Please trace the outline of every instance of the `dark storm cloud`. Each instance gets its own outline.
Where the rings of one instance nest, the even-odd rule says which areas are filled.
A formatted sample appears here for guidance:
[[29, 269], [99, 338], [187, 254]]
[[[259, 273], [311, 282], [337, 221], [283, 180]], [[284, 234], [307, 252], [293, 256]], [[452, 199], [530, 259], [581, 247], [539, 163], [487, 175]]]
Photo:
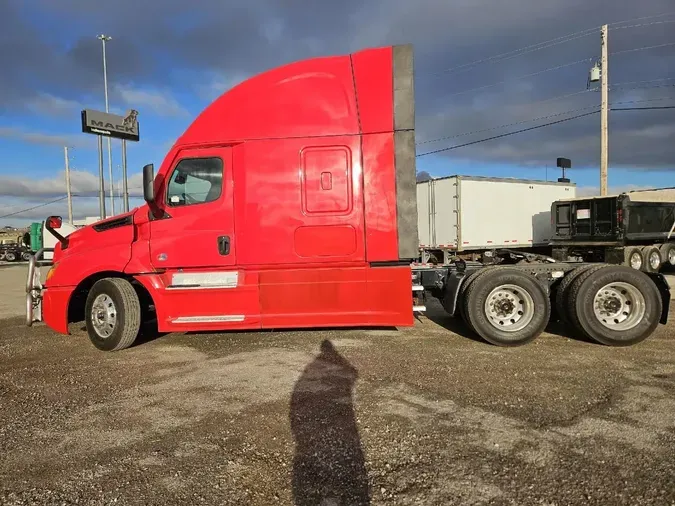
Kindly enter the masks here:
[[[523, 123], [517, 126], [459, 137], [419, 147], [419, 152], [459, 144], [548, 121], [524, 123], [530, 119], [599, 104], [599, 93], [586, 93], [546, 102], [541, 101], [585, 89], [589, 63], [600, 55], [599, 33], [499, 62], [481, 64], [454, 72], [438, 73], [443, 70], [606, 23], [674, 11], [672, 0], [595, 0], [549, 0], [545, 2], [482, 0], [441, 1], [437, 0], [347, 0], [342, 2], [275, 0], [230, 1], [202, 0], [198, 3], [175, 0], [96, 2], [85, 0], [33, 0], [0, 2], [0, 66], [13, 71], [0, 73], [0, 108], [18, 109], [46, 95], [72, 99], [85, 94], [100, 93], [100, 46], [94, 37], [100, 31], [114, 35], [108, 57], [113, 81], [148, 88], [180, 86], [201, 97], [200, 90], [232, 82], [271, 66], [314, 55], [340, 53], [377, 45], [412, 42], [416, 51], [417, 130], [420, 141], [488, 129], [501, 124]], [[595, 166], [599, 160], [599, 115], [443, 153], [451, 161], [461, 159], [540, 166], [562, 155], [572, 158], [576, 166]], [[675, 166], [674, 111], [611, 113], [610, 164], [649, 169]], [[675, 46], [612, 56], [610, 78], [613, 83], [675, 77]], [[610, 31], [610, 52], [675, 41], [675, 23]], [[612, 92], [612, 101], [633, 101], [675, 96], [675, 87], [632, 90], [618, 88]], [[585, 58], [589, 61], [522, 79], [515, 78]], [[642, 102], [634, 105], [675, 105], [673, 101]], [[499, 85], [472, 91], [464, 91], [502, 81]], [[75, 40], [69, 46], [53, 41]]]

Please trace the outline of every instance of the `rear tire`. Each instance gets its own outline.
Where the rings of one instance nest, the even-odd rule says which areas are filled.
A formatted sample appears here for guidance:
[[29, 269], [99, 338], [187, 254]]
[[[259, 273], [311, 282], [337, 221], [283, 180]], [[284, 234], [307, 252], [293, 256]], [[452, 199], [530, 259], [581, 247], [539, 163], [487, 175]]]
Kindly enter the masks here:
[[643, 272], [659, 272], [661, 267], [662, 263], [661, 253], [658, 247], [654, 246], [646, 246], [642, 248], [643, 264]]
[[663, 264], [666, 265], [675, 266], [675, 243], [665, 243], [660, 247], [660, 251], [662, 259]]
[[87, 297], [85, 311], [86, 328], [90, 339], [96, 348], [105, 351], [117, 351], [131, 346], [139, 333], [141, 321], [141, 309], [138, 295], [129, 281], [121, 278], [104, 278], [94, 284]]
[[554, 295], [555, 301], [555, 308], [557, 316], [562, 323], [569, 326], [572, 322], [569, 316], [568, 307], [568, 295], [571, 284], [581, 275], [589, 269], [594, 267], [594, 265], [591, 264], [578, 267], [567, 273], [559, 283]]
[[15, 253], [11, 251], [7, 251], [5, 254], [5, 260], [9, 262], [13, 262], [15, 261], [17, 257]]
[[646, 274], [621, 266], [608, 266], [588, 271], [574, 282], [570, 291], [570, 304], [575, 322], [580, 330], [587, 336], [599, 343], [610, 346], [629, 346], [639, 343], [651, 335], [658, 326], [662, 310], [662, 300], [657, 287]]
[[473, 327], [467, 315], [468, 313], [467, 304], [465, 295], [469, 287], [476, 279], [485, 275], [497, 268], [497, 266], [490, 266], [478, 270], [470, 274], [467, 279], [460, 288], [458, 296], [458, 305], [461, 318], [472, 332], [476, 333], [476, 331]]
[[536, 279], [519, 269], [503, 267], [499, 267], [473, 279], [465, 294], [466, 313], [472, 327], [478, 335], [492, 344], [499, 346], [520, 346], [530, 342], [542, 333], [549, 321], [551, 310], [550, 301], [545, 291]]
[[637, 247], [629, 247], [624, 250], [625, 265], [635, 270], [642, 270], [644, 261], [641, 249]]

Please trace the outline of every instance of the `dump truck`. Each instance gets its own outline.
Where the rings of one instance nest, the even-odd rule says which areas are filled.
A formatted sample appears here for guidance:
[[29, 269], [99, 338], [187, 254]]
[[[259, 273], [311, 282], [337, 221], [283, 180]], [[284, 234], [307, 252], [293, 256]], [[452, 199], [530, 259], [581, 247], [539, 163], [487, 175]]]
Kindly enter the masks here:
[[637, 270], [655, 272], [675, 267], [675, 188], [657, 188], [653, 189], [626, 192], [616, 195], [562, 199], [552, 204], [551, 213], [553, 220], [552, 256], [561, 261], [578, 258], [584, 261], [603, 262], [620, 265], [625, 265]]
[[157, 171], [151, 162], [143, 167], [144, 206], [84, 227], [65, 236], [58, 232], [63, 220], [55, 215], [46, 220], [47, 231], [59, 240], [53, 250], [53, 262], [42, 285], [38, 261], [44, 251], [39, 252], [29, 261], [26, 291], [26, 324], [42, 321], [57, 333], [69, 334], [69, 323], [84, 321], [91, 343], [100, 350], [115, 351], [130, 347], [149, 321], [159, 332], [338, 327], [413, 326], [416, 314], [425, 312], [428, 297], [436, 297], [449, 314], [463, 317], [471, 329], [490, 343], [503, 346], [520, 346], [541, 335], [554, 311], [577, 331], [607, 345], [631, 345], [649, 337], [658, 325], [667, 321], [670, 292], [663, 275], [617, 266], [559, 262], [547, 257], [510, 253], [494, 257], [491, 265], [461, 260], [431, 267], [413, 267], [418, 250], [413, 52], [409, 44], [361, 50], [351, 54], [301, 60], [263, 72], [233, 87], [208, 106], [175, 142]]

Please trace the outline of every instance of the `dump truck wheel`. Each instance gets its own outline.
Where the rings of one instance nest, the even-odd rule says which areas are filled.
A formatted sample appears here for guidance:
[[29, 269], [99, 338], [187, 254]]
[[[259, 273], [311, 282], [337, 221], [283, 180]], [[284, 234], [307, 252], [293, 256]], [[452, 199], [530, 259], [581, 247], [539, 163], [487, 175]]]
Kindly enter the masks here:
[[567, 273], [559, 283], [554, 294], [556, 314], [561, 322], [566, 325], [572, 325], [568, 312], [568, 301], [569, 289], [572, 283], [581, 275], [590, 268], [595, 266], [591, 264], [578, 267]]
[[15, 253], [11, 251], [7, 251], [5, 254], [5, 260], [9, 262], [14, 262], [17, 258], [16, 254]]
[[85, 309], [86, 328], [90, 339], [96, 348], [105, 351], [117, 351], [131, 346], [139, 333], [141, 321], [141, 309], [138, 295], [129, 281], [119, 278], [105, 278], [96, 282], [91, 289], [87, 297]]
[[579, 328], [586, 335], [597, 342], [610, 346], [628, 346], [641, 342], [651, 335], [658, 326], [662, 310], [662, 300], [657, 287], [646, 274], [621, 266], [608, 266], [604, 268], [593, 269], [578, 278], [571, 287], [569, 296], [571, 312]]
[[675, 243], [665, 243], [660, 247], [660, 251], [662, 258], [663, 263], [671, 266], [675, 266]]
[[643, 270], [646, 272], [659, 272], [661, 267], [662, 263], [661, 253], [658, 247], [654, 246], [647, 246], [642, 248], [643, 264]]
[[27, 261], [29, 261], [31, 257], [32, 256], [30, 252], [23, 252], [21, 256], [22, 260]]
[[503, 267], [492, 270], [472, 281], [465, 294], [467, 316], [475, 332], [491, 344], [502, 346], [519, 346], [530, 342], [541, 334], [548, 323], [551, 312], [550, 301], [544, 289], [534, 277], [518, 269]]
[[644, 262], [641, 249], [637, 247], [629, 247], [624, 250], [625, 265], [636, 270], [642, 270]]

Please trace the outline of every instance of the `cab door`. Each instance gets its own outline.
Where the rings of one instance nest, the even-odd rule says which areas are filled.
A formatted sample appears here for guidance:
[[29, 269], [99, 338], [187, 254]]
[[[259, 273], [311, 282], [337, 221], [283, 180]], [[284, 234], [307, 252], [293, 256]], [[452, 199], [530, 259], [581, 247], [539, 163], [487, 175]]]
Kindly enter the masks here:
[[229, 147], [186, 149], [178, 152], [157, 194], [158, 203], [165, 211], [164, 217], [151, 221], [150, 253], [153, 265], [161, 269], [184, 269], [226, 267], [236, 265], [236, 245], [234, 239], [234, 226], [232, 168], [232, 153]]

